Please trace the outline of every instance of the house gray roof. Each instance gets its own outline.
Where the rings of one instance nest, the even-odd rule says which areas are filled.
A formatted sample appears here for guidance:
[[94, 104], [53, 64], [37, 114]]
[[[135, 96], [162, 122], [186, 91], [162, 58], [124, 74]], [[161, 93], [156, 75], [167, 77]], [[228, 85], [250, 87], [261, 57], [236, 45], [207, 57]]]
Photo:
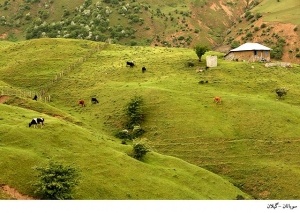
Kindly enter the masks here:
[[270, 51], [272, 49], [270, 48], [265, 46], [257, 43], [246, 43], [234, 49], [230, 50], [230, 52], [246, 51], [253, 50], [266, 50]]

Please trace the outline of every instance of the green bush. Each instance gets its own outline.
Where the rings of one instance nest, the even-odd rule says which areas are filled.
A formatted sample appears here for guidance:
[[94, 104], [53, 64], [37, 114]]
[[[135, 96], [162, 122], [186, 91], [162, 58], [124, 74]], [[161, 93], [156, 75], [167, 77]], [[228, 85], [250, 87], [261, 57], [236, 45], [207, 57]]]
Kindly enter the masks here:
[[197, 55], [200, 62], [201, 62], [201, 59], [204, 54], [209, 50], [208, 47], [199, 45], [196, 45], [194, 49], [196, 53], [196, 55]]
[[144, 116], [142, 108], [143, 101], [142, 97], [138, 96], [132, 98], [130, 102], [127, 104], [126, 109], [126, 114], [128, 117], [129, 118], [127, 122], [126, 126], [128, 129], [132, 129], [135, 127], [133, 126], [139, 125], [143, 122], [144, 118]]
[[146, 154], [146, 153], [150, 151], [146, 146], [145, 144], [141, 143], [136, 143], [134, 144], [133, 145], [133, 157], [138, 160], [141, 160]]
[[281, 98], [287, 94], [287, 90], [284, 88], [277, 88], [275, 91], [279, 98]]
[[262, 25], [261, 23], [261, 28], [265, 28], [267, 26], [264, 22]]
[[270, 53], [271, 58], [280, 60], [282, 58], [283, 54], [283, 46], [279, 45], [277, 46], [272, 48], [272, 49]]
[[139, 137], [145, 133], [145, 130], [140, 127], [142, 126], [138, 125], [136, 127], [135, 125], [131, 133], [131, 139], [134, 139]]
[[39, 173], [37, 182], [32, 185], [35, 187], [35, 194], [42, 199], [47, 200], [60, 200], [73, 199], [72, 193], [73, 189], [78, 183], [78, 174], [75, 168], [68, 166], [64, 166], [57, 163], [51, 162], [48, 166], [43, 168], [41, 167], [35, 168]]

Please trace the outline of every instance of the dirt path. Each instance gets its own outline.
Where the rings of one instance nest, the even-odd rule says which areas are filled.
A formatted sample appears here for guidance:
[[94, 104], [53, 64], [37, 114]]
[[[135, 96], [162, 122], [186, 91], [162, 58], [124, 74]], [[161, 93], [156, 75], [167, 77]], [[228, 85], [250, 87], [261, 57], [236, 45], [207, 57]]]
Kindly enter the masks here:
[[4, 192], [4, 193], [8, 195], [12, 198], [18, 200], [34, 200], [34, 198], [24, 195], [20, 194], [16, 189], [12, 188], [7, 185], [2, 185], [1, 187], [0, 185], [0, 190]]
[[5, 102], [5, 101], [10, 97], [6, 95], [2, 95], [1, 97], [0, 95], [0, 104]]

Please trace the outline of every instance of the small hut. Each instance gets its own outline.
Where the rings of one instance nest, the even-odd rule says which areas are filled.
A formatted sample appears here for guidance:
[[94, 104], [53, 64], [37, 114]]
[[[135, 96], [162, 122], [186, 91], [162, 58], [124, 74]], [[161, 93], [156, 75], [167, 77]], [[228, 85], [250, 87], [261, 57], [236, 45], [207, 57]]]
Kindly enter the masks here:
[[236, 48], [231, 50], [224, 56], [226, 61], [227, 60], [244, 61], [254, 62], [258, 61], [262, 62], [266, 62], [270, 61], [270, 54], [271, 48], [265, 46], [257, 43], [246, 43]]

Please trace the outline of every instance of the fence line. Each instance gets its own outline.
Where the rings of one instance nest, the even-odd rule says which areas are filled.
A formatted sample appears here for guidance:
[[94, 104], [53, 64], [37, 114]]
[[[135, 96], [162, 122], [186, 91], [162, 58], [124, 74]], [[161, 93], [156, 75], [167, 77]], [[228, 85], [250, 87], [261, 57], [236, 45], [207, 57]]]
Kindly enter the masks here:
[[33, 98], [34, 94], [38, 96], [38, 100], [44, 102], [50, 102], [51, 100], [51, 96], [49, 93], [50, 88], [52, 87], [54, 83], [59, 81], [64, 76], [69, 72], [73, 71], [81, 65], [86, 61], [94, 54], [99, 51], [106, 48], [109, 44], [110, 43], [104, 43], [103, 45], [99, 44], [85, 55], [77, 60], [71, 64], [65, 69], [56, 74], [46, 87], [43, 88], [38, 91], [27, 91], [24, 89], [15, 88], [7, 86], [0, 86], [0, 96], [8, 95], [9, 96], [15, 96], [27, 98]]
[[51, 96], [50, 95], [45, 93], [46, 92], [42, 90], [38, 91], [28, 91], [23, 89], [15, 88], [7, 86], [0, 86], [0, 96], [14, 96], [26, 98], [31, 98], [31, 99], [36, 95], [38, 96], [38, 100], [45, 102], [49, 102], [51, 100]]

